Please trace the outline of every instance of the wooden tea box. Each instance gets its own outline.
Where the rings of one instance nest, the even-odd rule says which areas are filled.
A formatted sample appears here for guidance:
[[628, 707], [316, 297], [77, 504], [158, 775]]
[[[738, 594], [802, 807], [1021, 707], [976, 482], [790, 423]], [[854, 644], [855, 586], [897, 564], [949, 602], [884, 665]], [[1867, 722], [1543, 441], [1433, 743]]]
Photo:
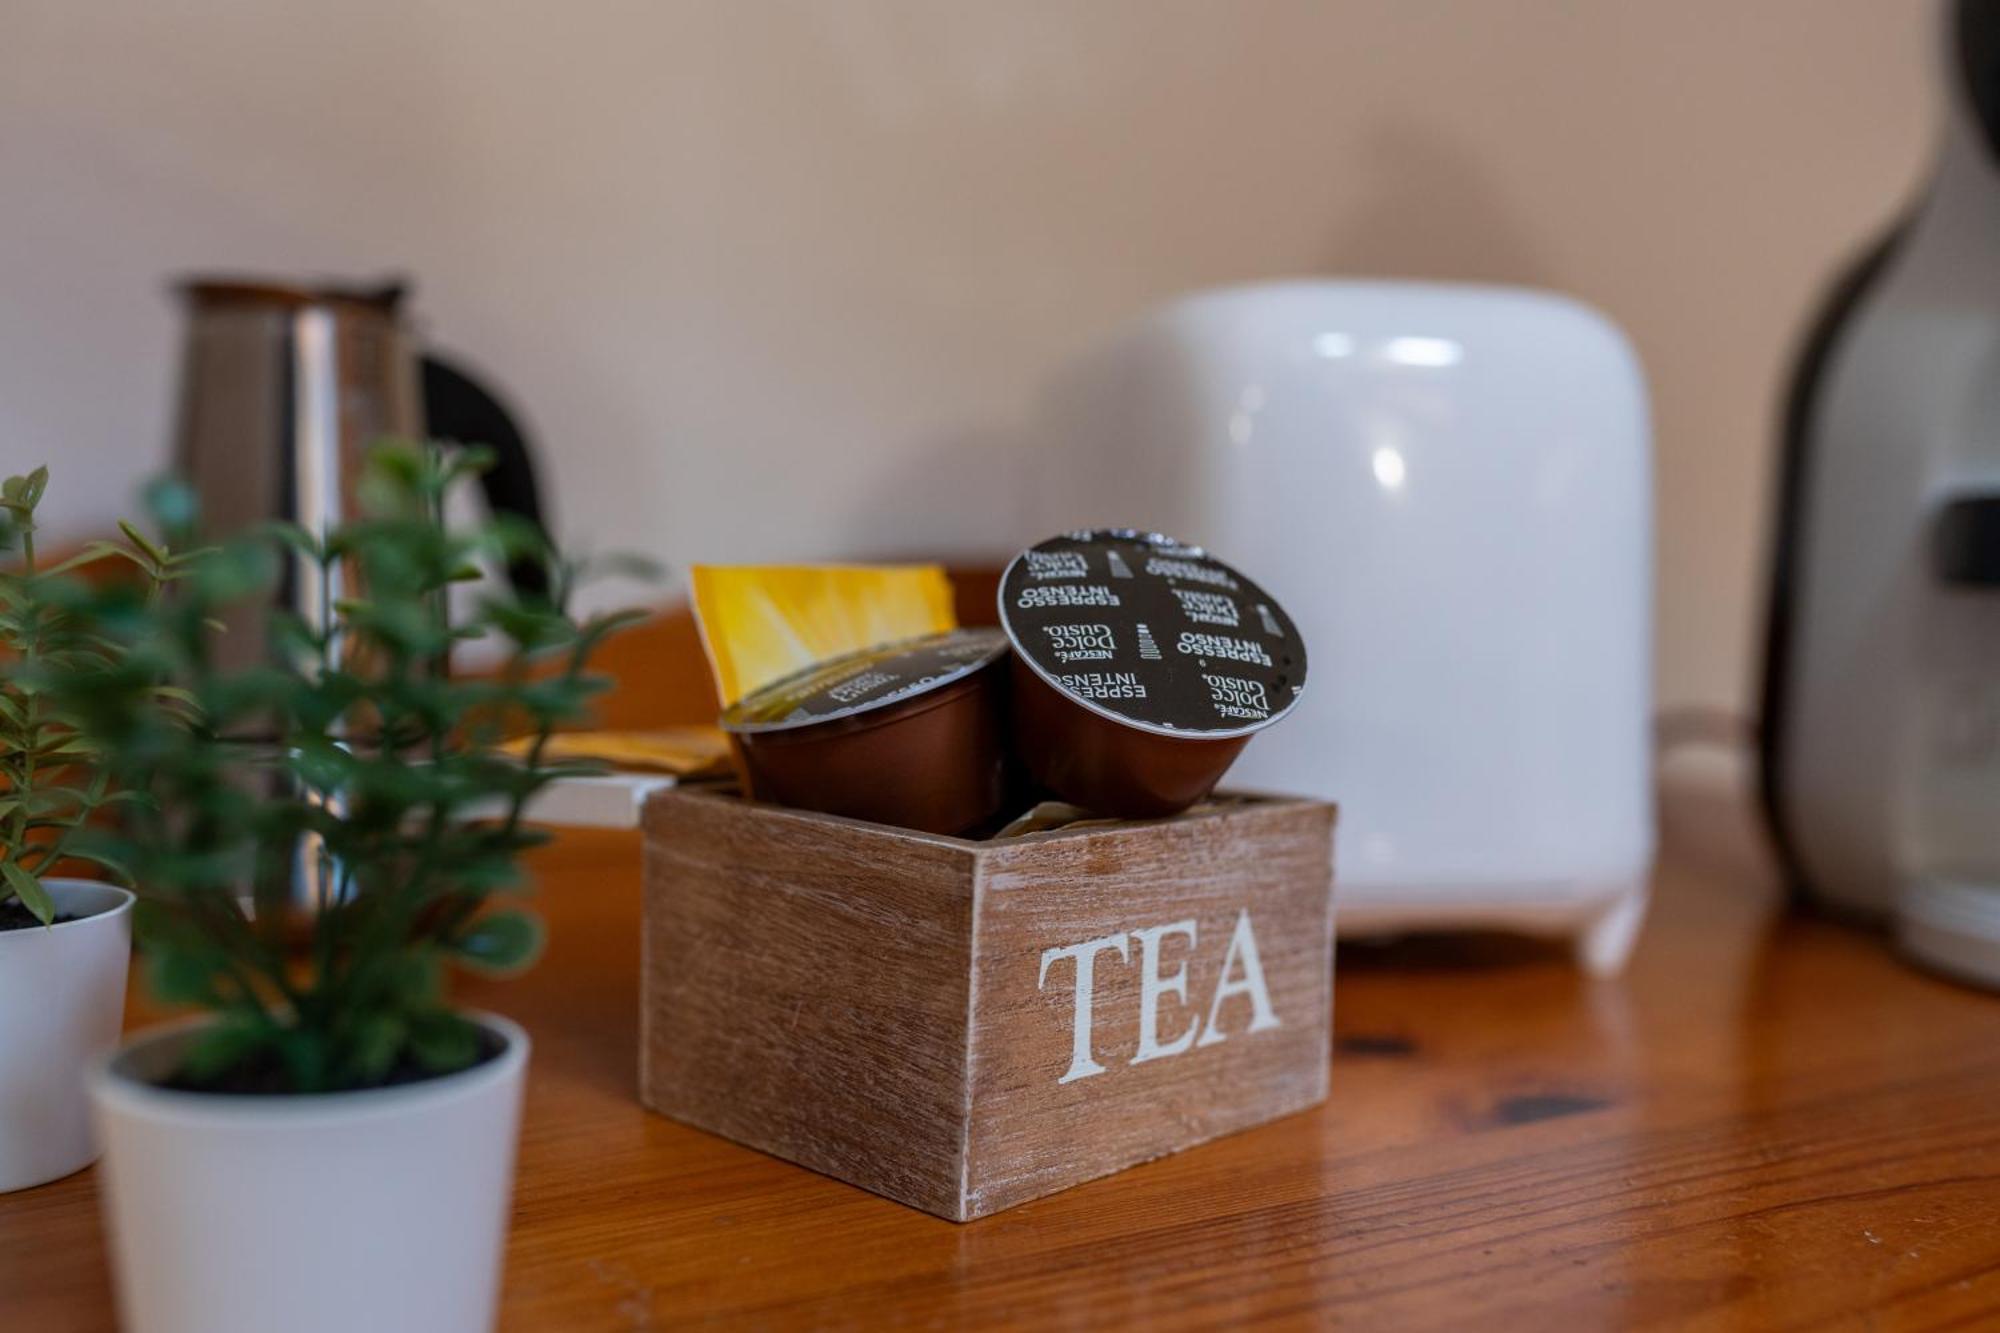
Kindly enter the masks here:
[[983, 842], [938, 836], [747, 802], [724, 792], [676, 789], [653, 795], [646, 807], [640, 1094], [650, 1108], [951, 1220], [965, 1221], [1314, 1105], [1327, 1096], [1332, 970], [1332, 806], [1309, 800], [1238, 797], [1164, 821], [1088, 825]]

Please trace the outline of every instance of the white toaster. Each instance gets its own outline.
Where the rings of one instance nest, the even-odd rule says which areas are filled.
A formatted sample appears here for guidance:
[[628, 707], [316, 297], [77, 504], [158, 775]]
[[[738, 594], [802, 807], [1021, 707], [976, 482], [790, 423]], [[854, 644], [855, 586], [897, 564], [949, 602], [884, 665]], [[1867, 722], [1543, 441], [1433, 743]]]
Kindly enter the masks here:
[[1537, 291], [1393, 282], [1296, 281], [1196, 293], [1149, 314], [1059, 375], [1041, 416], [1050, 451], [1037, 471], [1037, 530], [1130, 524], [1206, 545], [1262, 582], [1289, 610], [1306, 635], [1313, 675], [1298, 710], [1249, 746], [1225, 784], [1320, 795], [1341, 803], [1336, 862], [1343, 934], [1486, 926], [1570, 935], [1591, 970], [1620, 968], [1643, 920], [1654, 841], [1650, 743], [1652, 534], [1648, 417], [1642, 373], [1626, 340], [1605, 318], [1571, 300]]

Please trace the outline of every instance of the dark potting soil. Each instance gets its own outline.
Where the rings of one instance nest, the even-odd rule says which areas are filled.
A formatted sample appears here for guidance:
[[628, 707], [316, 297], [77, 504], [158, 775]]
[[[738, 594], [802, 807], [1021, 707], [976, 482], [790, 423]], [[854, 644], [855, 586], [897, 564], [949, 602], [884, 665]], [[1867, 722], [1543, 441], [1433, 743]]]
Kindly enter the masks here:
[[[267, 1051], [254, 1060], [242, 1063], [216, 1075], [198, 1079], [179, 1072], [157, 1085], [166, 1089], [210, 1094], [256, 1096], [290, 1096], [298, 1094], [283, 1063]], [[366, 1091], [419, 1083], [476, 1068], [499, 1056], [506, 1047], [503, 1039], [484, 1028], [477, 1029], [478, 1049], [472, 1062], [453, 1071], [436, 1072], [406, 1058], [398, 1061], [379, 1081], [339, 1091]]]
[[[11, 899], [0, 906], [0, 932], [42, 927], [43, 923], [18, 901]], [[51, 924], [61, 924], [80, 919], [72, 913], [58, 913]]]

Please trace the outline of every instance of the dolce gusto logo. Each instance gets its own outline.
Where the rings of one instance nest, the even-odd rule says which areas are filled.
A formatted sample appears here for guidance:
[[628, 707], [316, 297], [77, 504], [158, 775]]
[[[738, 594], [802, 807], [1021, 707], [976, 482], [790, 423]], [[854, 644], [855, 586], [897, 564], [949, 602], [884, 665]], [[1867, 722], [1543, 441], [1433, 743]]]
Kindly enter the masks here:
[[1081, 661], [1106, 661], [1114, 657], [1115, 645], [1112, 628], [1106, 623], [1074, 623], [1043, 626], [1048, 637], [1050, 650], [1057, 660], [1066, 664]]
[[1269, 707], [1264, 686], [1258, 681], [1212, 673], [1204, 673], [1202, 679], [1207, 684], [1213, 705], [1219, 716], [1232, 719], [1259, 720], [1269, 716]]
[[1135, 1065], [1180, 1054], [1194, 1047], [1214, 1046], [1226, 1040], [1225, 1021], [1242, 1010], [1226, 1003], [1239, 996], [1248, 1004], [1250, 1019], [1241, 1032], [1256, 1033], [1282, 1026], [1272, 1006], [1262, 967], [1250, 914], [1246, 909], [1239, 911], [1204, 1018], [1197, 1014], [1181, 1033], [1163, 1041], [1160, 1036], [1162, 998], [1171, 996], [1181, 1008], [1189, 1004], [1186, 956], [1165, 974], [1160, 961], [1164, 939], [1185, 938], [1188, 955], [1198, 947], [1198, 922], [1190, 919], [1114, 934], [1076, 944], [1049, 948], [1041, 954], [1038, 989], [1047, 990], [1051, 969], [1067, 960], [1073, 967], [1072, 1050], [1069, 1068], [1057, 1081], [1060, 1085], [1106, 1072], [1106, 1067], [1095, 1058], [1093, 1044], [1094, 984], [1099, 955], [1115, 952], [1121, 965], [1131, 962], [1131, 941], [1137, 941], [1139, 958], [1139, 1037], [1136, 1051], [1126, 1063]]

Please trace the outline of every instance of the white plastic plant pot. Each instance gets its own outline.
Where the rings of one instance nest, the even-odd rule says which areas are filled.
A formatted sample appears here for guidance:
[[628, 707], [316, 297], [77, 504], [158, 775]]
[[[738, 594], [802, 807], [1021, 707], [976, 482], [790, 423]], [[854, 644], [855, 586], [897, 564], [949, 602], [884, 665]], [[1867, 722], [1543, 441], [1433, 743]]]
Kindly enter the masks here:
[[130, 1333], [349, 1333], [359, 1330], [485, 1333], [494, 1323], [509, 1215], [520, 1102], [530, 1043], [522, 1028], [495, 1015], [467, 1014], [503, 1042], [502, 1052], [473, 1068], [433, 1079], [380, 1089], [308, 1095], [248, 1095], [182, 1091], [159, 1087], [201, 1025], [186, 1023], [144, 1032], [96, 1068], [90, 1086], [106, 1153], [103, 1180], [121, 1324]]
[[76, 918], [47, 927], [36, 926], [0, 932], [0, 1192], [22, 1189], [63, 1177], [87, 1166], [97, 1158], [85, 1074], [93, 1058], [116, 1045], [120, 1032], [129, 960], [132, 893], [108, 884], [90, 880], [54, 879], [43, 881], [60, 915]]

